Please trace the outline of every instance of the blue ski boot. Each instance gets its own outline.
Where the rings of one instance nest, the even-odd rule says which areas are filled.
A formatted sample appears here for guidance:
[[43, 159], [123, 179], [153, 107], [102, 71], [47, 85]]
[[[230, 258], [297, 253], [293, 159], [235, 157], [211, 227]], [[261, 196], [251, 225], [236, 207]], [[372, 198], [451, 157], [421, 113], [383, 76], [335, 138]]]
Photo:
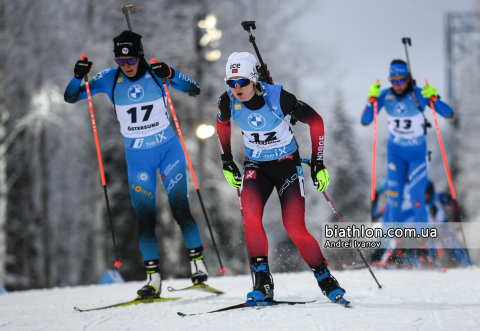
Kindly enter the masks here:
[[250, 259], [250, 263], [255, 276], [255, 285], [252, 291], [247, 294], [247, 301], [269, 301], [273, 300], [274, 292], [274, 287], [273, 278], [269, 271], [268, 261], [268, 257], [255, 257]]
[[324, 259], [322, 264], [312, 269], [317, 280], [320, 288], [323, 294], [329, 298], [332, 302], [337, 303], [341, 303], [346, 300], [343, 297], [346, 292], [343, 288], [342, 289], [336, 279], [331, 275], [329, 269], [327, 268], [328, 262]]

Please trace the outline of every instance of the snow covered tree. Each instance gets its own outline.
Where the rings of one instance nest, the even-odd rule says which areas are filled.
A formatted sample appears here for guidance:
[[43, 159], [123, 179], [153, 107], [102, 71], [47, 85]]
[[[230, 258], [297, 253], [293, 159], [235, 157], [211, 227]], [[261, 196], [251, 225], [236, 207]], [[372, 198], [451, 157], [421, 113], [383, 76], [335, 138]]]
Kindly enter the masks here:
[[[329, 124], [328, 141], [330, 142], [328, 150], [328, 157], [333, 167], [328, 168], [330, 177], [332, 178], [328, 191], [328, 195], [344, 222], [364, 222], [369, 220], [369, 207], [368, 203], [369, 191], [369, 177], [366, 172], [362, 160], [358, 151], [356, 135], [351, 118], [346, 114], [343, 103], [343, 98], [341, 92], [337, 91], [335, 104], [333, 108], [333, 121]], [[353, 251], [344, 249], [338, 249], [332, 251], [338, 258], [329, 260], [333, 267], [339, 267], [340, 263], [348, 263], [355, 258]], [[329, 222], [339, 222], [333, 212], [330, 217]]]

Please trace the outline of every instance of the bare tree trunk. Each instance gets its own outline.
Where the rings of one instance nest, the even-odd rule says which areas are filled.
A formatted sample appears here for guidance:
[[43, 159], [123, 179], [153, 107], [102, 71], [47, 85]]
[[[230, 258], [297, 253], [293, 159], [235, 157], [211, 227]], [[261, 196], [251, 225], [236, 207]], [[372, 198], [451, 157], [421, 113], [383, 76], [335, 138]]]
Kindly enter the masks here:
[[6, 117], [7, 117], [3, 101], [2, 85], [0, 82], [0, 284], [5, 284], [6, 253], [6, 240], [5, 229], [7, 214], [7, 195], [8, 193], [7, 178], [6, 146], [4, 142], [5, 134], [5, 127]]
[[[5, 104], [5, 99], [3, 79], [0, 79], [0, 284], [5, 284], [6, 254], [6, 240], [5, 229], [7, 214], [7, 196], [8, 192], [7, 175], [6, 146], [5, 142], [6, 134], [6, 123], [8, 119], [8, 113]], [[0, 3], [0, 43], [4, 44], [5, 36], [5, 22], [4, 17], [5, 5], [5, 1], [1, 0]], [[5, 77], [4, 72], [4, 65], [2, 61], [0, 61], [0, 77]], [[0, 52], [1, 58], [4, 58], [4, 46]]]
[[[105, 242], [105, 237], [103, 220], [104, 218], [104, 202], [102, 199], [98, 199], [95, 203], [95, 207], [93, 221], [93, 241], [94, 253], [92, 257], [93, 269], [94, 278], [99, 280], [106, 269]], [[100, 191], [95, 189], [95, 195], [98, 196], [97, 191]], [[97, 187], [101, 187], [98, 184]]]
[[46, 132], [45, 122], [43, 122], [40, 131], [40, 152], [41, 174], [42, 192], [41, 196], [42, 212], [42, 241], [44, 261], [44, 287], [49, 288], [51, 287], [51, 249], [50, 240], [51, 236], [49, 214], [49, 175], [47, 151]]

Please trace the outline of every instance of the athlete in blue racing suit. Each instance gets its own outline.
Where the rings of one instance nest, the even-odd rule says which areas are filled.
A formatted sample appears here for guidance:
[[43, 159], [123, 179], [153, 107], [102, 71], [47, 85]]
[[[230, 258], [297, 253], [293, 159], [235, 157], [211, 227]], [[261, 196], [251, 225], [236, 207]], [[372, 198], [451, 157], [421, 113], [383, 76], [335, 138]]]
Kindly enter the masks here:
[[[92, 96], [99, 93], [106, 93], [114, 106], [124, 140], [130, 192], [133, 205], [137, 214], [139, 230], [139, 243], [147, 273], [147, 283], [138, 293], [140, 297], [159, 297], [161, 292], [161, 281], [159, 267], [158, 246], [155, 234], [156, 212], [156, 170], [159, 169], [168, 197], [174, 219], [179, 224], [191, 261], [193, 283], [201, 283], [207, 280], [208, 274], [203, 259], [203, 249], [198, 228], [190, 212], [187, 191], [186, 160], [181, 145], [170, 124], [166, 104], [165, 94], [159, 79], [168, 79], [172, 87], [193, 97], [200, 93], [200, 88], [194, 80], [163, 63], [149, 66], [144, 58], [140, 35], [129, 31], [125, 31], [114, 39], [115, 60], [120, 67], [103, 70], [92, 79], [89, 83]], [[81, 85], [82, 79], [89, 71], [92, 64], [86, 59], [78, 61], [75, 67], [75, 75], [65, 90], [65, 100], [71, 104], [87, 98], [86, 87]]]
[[[425, 194], [426, 209], [429, 223], [444, 223], [439, 229], [439, 235], [435, 238], [431, 238], [427, 244], [429, 256], [428, 262], [433, 263], [439, 244], [444, 251], [448, 251], [454, 260], [463, 267], [467, 267], [471, 264], [467, 252], [463, 247], [462, 243], [457, 237], [455, 229], [453, 225], [460, 226], [460, 214], [459, 207], [456, 201], [452, 199], [451, 194], [436, 192], [432, 181], [427, 179]], [[384, 231], [392, 226], [388, 221], [388, 217], [391, 206], [388, 205], [383, 208], [379, 208], [378, 203], [379, 198], [387, 189], [387, 178], [383, 177], [381, 181], [376, 187], [376, 199], [373, 205], [372, 215], [374, 219], [382, 218], [383, 225]], [[414, 208], [410, 199], [409, 186], [407, 182], [404, 191], [404, 199], [402, 203], [402, 214], [400, 222], [411, 228], [414, 222]], [[382, 239], [387, 243], [383, 244], [388, 247], [387, 251], [380, 249], [374, 253], [374, 259], [379, 259], [380, 262], [386, 262], [390, 258], [396, 258], [392, 255], [395, 244], [395, 239]], [[419, 265], [415, 250], [404, 250], [404, 254], [407, 258], [404, 257], [404, 262], [408, 264]], [[450, 207], [454, 222], [448, 222], [447, 216], [445, 210], [445, 206]], [[402, 224], [397, 224], [396, 227], [403, 228]]]
[[372, 98], [377, 100], [379, 112], [384, 106], [388, 116], [389, 136], [387, 150], [387, 164], [388, 198], [389, 209], [388, 222], [401, 222], [401, 209], [404, 187], [407, 176], [410, 188], [411, 201], [414, 207], [415, 222], [427, 222], [427, 215], [425, 205], [424, 195], [428, 171], [426, 142], [425, 138], [426, 128], [426, 122], [424, 110], [429, 103], [431, 97], [434, 102], [436, 112], [444, 117], [451, 118], [454, 111], [445, 103], [439, 99], [434, 88], [428, 84], [423, 90], [413, 85], [405, 62], [401, 60], [393, 60], [390, 67], [390, 79], [392, 87], [380, 91], [380, 83], [373, 84], [369, 92], [369, 100], [362, 114], [361, 121], [363, 125], [369, 125], [373, 120], [374, 107]]

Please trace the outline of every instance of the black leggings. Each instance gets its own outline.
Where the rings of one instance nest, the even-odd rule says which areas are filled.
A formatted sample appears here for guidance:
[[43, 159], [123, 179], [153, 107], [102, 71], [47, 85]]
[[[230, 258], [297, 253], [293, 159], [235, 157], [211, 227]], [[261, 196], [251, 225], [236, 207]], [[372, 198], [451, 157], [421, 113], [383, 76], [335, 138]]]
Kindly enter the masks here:
[[317, 241], [306, 229], [305, 221], [304, 175], [298, 152], [278, 160], [265, 162], [259, 162], [246, 159], [244, 166], [244, 172], [241, 195], [241, 200], [244, 212], [246, 242], [251, 257], [268, 256], [268, 241], [262, 223], [262, 218], [265, 205], [275, 186], [279, 195], [282, 211], [282, 218], [286, 231], [299, 250], [302, 257], [310, 267], [315, 267], [321, 264], [324, 258]]

